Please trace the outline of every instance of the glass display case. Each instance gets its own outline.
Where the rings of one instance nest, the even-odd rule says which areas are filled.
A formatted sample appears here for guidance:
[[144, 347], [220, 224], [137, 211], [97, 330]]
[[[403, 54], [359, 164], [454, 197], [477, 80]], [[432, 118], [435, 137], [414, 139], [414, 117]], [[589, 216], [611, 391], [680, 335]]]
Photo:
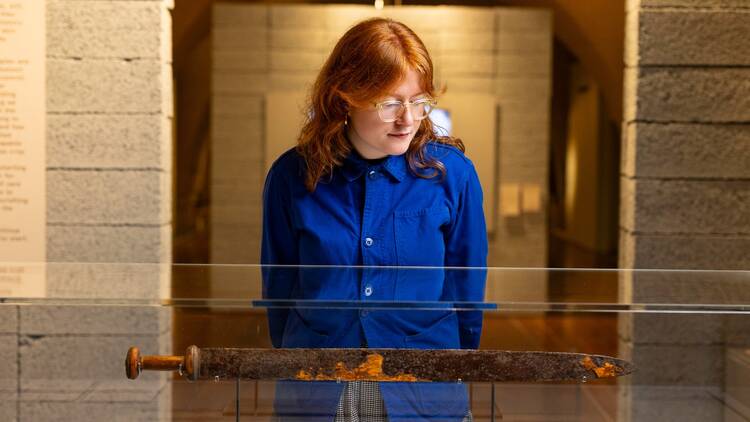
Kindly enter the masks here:
[[[269, 267], [244, 265], [99, 264], [0, 264], [0, 421], [104, 420], [109, 421], [201, 421], [332, 420], [346, 392], [383, 401], [386, 420], [650, 421], [655, 420], [741, 421], [750, 419], [750, 271], [706, 271], [483, 268], [327, 267]], [[143, 355], [181, 356], [190, 345], [206, 348], [313, 348], [332, 353], [332, 348], [460, 349], [564, 352], [611, 356], [632, 363], [633, 373], [617, 377], [565, 379], [535, 382], [531, 380], [400, 382], [355, 386], [346, 380], [298, 381], [304, 388], [287, 388], [288, 380], [221, 377], [191, 382], [178, 371], [144, 371], [135, 379], [127, 379], [124, 362], [129, 348], [136, 345]], [[468, 414], [435, 414], [433, 409], [466, 408]], [[296, 412], [282, 411], [293, 400]], [[293, 289], [283, 283], [294, 278]]]

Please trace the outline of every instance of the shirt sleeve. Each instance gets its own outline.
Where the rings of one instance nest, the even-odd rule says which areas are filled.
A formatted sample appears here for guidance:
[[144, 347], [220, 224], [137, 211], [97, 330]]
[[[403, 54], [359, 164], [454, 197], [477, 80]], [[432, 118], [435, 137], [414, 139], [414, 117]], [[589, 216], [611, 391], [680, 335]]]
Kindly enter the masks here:
[[[474, 167], [470, 165], [466, 180], [459, 192], [458, 199], [452, 224], [445, 236], [446, 248], [445, 267], [471, 267], [473, 268], [446, 269], [446, 273], [443, 300], [457, 302], [480, 302], [484, 300], [486, 277], [487, 252], [488, 250], [486, 226], [482, 202], [483, 198], [481, 186]], [[482, 327], [482, 311], [458, 311], [459, 329], [461, 348], [474, 349], [479, 346]]]
[[[278, 265], [298, 265], [296, 236], [293, 229], [290, 211], [290, 191], [283, 178], [283, 174], [279, 174], [277, 169], [271, 168], [265, 182], [263, 196], [263, 227], [261, 251], [262, 276], [263, 280], [263, 297], [267, 299], [290, 299], [297, 280], [297, 267], [283, 267]], [[281, 347], [284, 329], [289, 313], [289, 309], [269, 307], [268, 312], [269, 329], [271, 340], [274, 347]]]

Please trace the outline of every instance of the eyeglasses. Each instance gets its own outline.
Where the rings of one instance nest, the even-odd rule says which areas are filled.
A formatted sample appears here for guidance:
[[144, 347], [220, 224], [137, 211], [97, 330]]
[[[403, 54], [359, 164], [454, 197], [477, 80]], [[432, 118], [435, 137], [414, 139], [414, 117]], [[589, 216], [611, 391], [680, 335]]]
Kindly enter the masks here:
[[414, 120], [424, 120], [434, 108], [436, 104], [435, 100], [429, 97], [423, 97], [416, 100], [403, 102], [396, 100], [389, 100], [374, 104], [378, 112], [379, 117], [383, 122], [388, 123], [398, 120], [403, 114], [406, 107], [409, 107], [409, 112]]

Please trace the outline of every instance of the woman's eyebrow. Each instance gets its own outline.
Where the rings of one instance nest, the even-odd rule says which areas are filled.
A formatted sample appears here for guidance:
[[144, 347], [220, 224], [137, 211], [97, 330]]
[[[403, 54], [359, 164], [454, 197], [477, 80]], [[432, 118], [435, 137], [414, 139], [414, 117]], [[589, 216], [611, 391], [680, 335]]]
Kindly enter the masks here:
[[[428, 95], [427, 94], [426, 92], [421, 92], [419, 93], [414, 95], [407, 98], [410, 100], [424, 96]], [[385, 97], [387, 99], [396, 99], [400, 100], [404, 98], [397, 95], [391, 94], [390, 94]]]

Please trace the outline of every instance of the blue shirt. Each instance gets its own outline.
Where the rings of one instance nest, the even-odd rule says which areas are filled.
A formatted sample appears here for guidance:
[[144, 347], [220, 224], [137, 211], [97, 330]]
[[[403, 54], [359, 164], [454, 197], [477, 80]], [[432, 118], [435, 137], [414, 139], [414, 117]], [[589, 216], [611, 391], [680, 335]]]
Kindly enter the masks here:
[[[271, 167], [264, 188], [264, 218], [261, 263], [278, 265], [263, 268], [263, 295], [267, 299], [434, 302], [481, 302], [484, 297], [486, 270], [487, 242], [481, 188], [474, 166], [457, 148], [430, 142], [426, 147], [426, 155], [438, 159], [447, 169], [445, 177], [421, 178], [412, 173], [404, 156], [390, 156], [377, 163], [369, 162], [353, 152], [331, 175], [323, 178], [312, 193], [304, 187], [305, 163], [295, 150], [286, 151]], [[425, 310], [319, 309], [301, 307], [287, 308], [268, 308], [270, 334], [274, 347], [471, 348], [478, 348], [482, 322], [480, 311]], [[464, 385], [448, 383], [387, 383], [379, 384], [389, 417], [411, 420], [461, 421], [468, 410], [468, 395]], [[277, 384], [275, 407], [277, 415], [295, 420], [301, 414], [308, 420], [332, 421], [343, 385], [338, 383], [312, 383], [280, 380]], [[443, 267], [479, 267], [474, 269], [452, 269]]]
[[[487, 242], [480, 184], [472, 162], [453, 146], [432, 142], [425, 146], [426, 155], [442, 162], [446, 169], [445, 177], [421, 178], [412, 173], [404, 156], [390, 156], [374, 165], [353, 152], [330, 176], [324, 176], [311, 194], [304, 185], [304, 161], [294, 149], [287, 151], [270, 168], [264, 187], [264, 218], [261, 263], [289, 265], [396, 266], [430, 266], [436, 269], [319, 268], [297, 269], [284, 268], [266, 269], [264, 276], [264, 297], [275, 299], [323, 299], [365, 301], [483, 301], [486, 271], [444, 270], [439, 267], [486, 267]], [[276, 309], [269, 312], [270, 334], [275, 347], [356, 347], [477, 348], [481, 331], [481, 314], [477, 312], [419, 312], [378, 311], [373, 312], [294, 310]]]

